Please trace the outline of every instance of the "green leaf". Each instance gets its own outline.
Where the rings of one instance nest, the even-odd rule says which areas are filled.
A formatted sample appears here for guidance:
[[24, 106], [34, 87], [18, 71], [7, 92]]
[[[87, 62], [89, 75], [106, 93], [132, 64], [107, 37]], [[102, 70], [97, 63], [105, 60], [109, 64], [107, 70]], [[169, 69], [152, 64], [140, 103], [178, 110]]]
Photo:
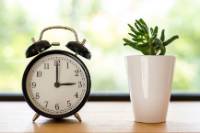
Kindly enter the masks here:
[[158, 26], [155, 26], [154, 30], [153, 31], [153, 36], [157, 36], [158, 30]]
[[143, 42], [145, 40], [142, 38], [132, 38], [133, 41], [138, 42]]
[[161, 40], [163, 43], [165, 39], [165, 30], [163, 29], [161, 33], [160, 41]]
[[133, 47], [135, 49], [139, 50], [136, 43], [133, 42], [128, 39], [124, 38], [123, 39], [124, 43], [125, 41], [124, 45], [126, 46], [127, 45]]
[[137, 38], [137, 36], [131, 33], [127, 33], [134, 38]]
[[137, 21], [136, 19], [135, 26], [140, 33], [143, 34], [144, 32], [137, 22]]
[[146, 28], [147, 27], [143, 26], [142, 22], [141, 24], [139, 20], [136, 20], [137, 23], [136, 23], [139, 27], [143, 33], [147, 33]]
[[164, 46], [166, 46], [175, 40], [179, 38], [179, 37], [180, 36], [176, 35], [170, 38], [164, 42], [163, 43]]
[[123, 41], [126, 43], [123, 45], [128, 45], [126, 44], [131, 43], [133, 42], [128, 39], [124, 38], [123, 37]]
[[152, 42], [153, 44], [157, 36], [156, 34], [152, 34], [154, 35], [149, 39], [149, 42], [150, 46]]
[[144, 20], [141, 18], [139, 20], [144, 26], [148, 27]]
[[[159, 54], [160, 55], [164, 55], [166, 51], [166, 50], [161, 40], [157, 38], [156, 38], [153, 45], [155, 53], [157, 54], [155, 55]], [[158, 54], [158, 52], [159, 52], [159, 53]]]
[[161, 43], [160, 42], [160, 47], [159, 48], [160, 52], [159, 55], [165, 55], [166, 50], [165, 46]]
[[136, 30], [133, 26], [132, 26], [129, 24], [128, 25], [132, 32], [136, 34], [136, 35], [139, 34], [141, 34], [137, 31]]
[[148, 34], [149, 30], [147, 25], [146, 24], [143, 19], [139, 19], [139, 22], [144, 31]]
[[166, 51], [166, 48], [164, 47], [163, 46], [160, 50], [162, 51], [158, 54], [161, 55], [165, 55]]
[[154, 31], [152, 27], [151, 26], [150, 30], [152, 37], [153, 35]]

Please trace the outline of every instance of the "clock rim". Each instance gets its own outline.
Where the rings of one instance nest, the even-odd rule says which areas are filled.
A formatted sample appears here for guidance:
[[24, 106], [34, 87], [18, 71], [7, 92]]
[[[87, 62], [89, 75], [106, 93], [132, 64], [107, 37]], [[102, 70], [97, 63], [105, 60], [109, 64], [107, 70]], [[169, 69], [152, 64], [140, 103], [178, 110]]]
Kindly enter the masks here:
[[[51, 51], [47, 51], [38, 55], [30, 61], [30, 62], [27, 66], [24, 72], [22, 80], [22, 87], [23, 95], [25, 99], [28, 104], [34, 111], [40, 115], [50, 118], [58, 119], [61, 118], [68, 117], [75, 114], [76, 113], [84, 106], [87, 101], [88, 100], [91, 88], [91, 81], [89, 72], [86, 66], [81, 59], [80, 59], [75, 55], [67, 51], [61, 50], [49, 50]], [[64, 114], [55, 115], [47, 113], [37, 108], [31, 101], [29, 96], [28, 95], [26, 87], [26, 83], [28, 74], [33, 65], [40, 59], [48, 55], [52, 55], [50, 54], [60, 54], [71, 57], [73, 59], [81, 66], [84, 71], [86, 75], [87, 83], [87, 89], [83, 99], [76, 108], [75, 108], [69, 112], [68, 112]]]

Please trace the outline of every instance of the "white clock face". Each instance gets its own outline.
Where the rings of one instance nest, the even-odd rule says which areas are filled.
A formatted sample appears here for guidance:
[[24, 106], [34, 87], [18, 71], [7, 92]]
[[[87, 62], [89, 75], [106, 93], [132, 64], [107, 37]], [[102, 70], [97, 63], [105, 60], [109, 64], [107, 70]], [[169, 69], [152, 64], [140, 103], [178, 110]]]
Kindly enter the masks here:
[[81, 103], [84, 98], [87, 91], [87, 79], [86, 74], [84, 70], [80, 64], [75, 60], [69, 56], [61, 54], [50, 54], [41, 58], [34, 63], [31, 67], [27, 75], [26, 86], [27, 94], [31, 102], [36, 108], [45, 113], [52, 115], [62, 115], [67, 113], [75, 109]]

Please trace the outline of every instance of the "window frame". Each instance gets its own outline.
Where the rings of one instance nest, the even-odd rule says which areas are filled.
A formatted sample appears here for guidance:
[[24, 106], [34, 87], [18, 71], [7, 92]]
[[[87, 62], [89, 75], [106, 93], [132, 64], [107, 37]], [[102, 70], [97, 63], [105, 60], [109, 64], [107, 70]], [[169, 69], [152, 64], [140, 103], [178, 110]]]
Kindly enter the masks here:
[[[92, 101], [130, 101], [130, 98], [128, 93], [91, 93], [89, 99], [87, 100]], [[170, 100], [171, 101], [200, 101], [200, 94], [192, 93], [172, 93]], [[16, 93], [1, 93], [0, 96], [0, 101], [25, 101], [25, 100], [22, 94]]]

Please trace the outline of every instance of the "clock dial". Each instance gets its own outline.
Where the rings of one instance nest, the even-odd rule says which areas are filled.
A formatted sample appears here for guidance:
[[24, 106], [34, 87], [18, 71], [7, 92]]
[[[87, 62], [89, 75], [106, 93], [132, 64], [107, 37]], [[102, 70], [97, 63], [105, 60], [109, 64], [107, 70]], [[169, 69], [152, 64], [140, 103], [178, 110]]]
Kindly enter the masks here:
[[75, 109], [76, 111], [79, 105], [83, 103], [87, 93], [88, 93], [88, 84], [89, 86], [88, 80], [89, 76], [86, 70], [80, 61], [75, 58], [70, 54], [72, 56], [67, 56], [67, 54], [59, 54], [55, 52], [52, 54], [48, 54], [40, 58], [32, 64], [27, 72], [25, 84], [25, 92], [27, 95], [28, 99], [32, 106], [45, 114], [53, 116], [57, 116], [72, 113]]

